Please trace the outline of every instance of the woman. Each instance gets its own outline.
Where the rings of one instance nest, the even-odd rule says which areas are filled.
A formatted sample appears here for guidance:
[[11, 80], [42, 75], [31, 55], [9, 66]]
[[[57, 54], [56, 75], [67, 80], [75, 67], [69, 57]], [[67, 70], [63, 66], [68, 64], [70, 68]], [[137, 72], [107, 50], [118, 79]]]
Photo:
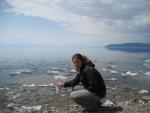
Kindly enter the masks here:
[[77, 74], [75, 78], [71, 80], [64, 83], [65, 84], [60, 84], [58, 85], [62, 85], [66, 88], [67, 87], [71, 87], [77, 85], [81, 82], [83, 84], [84, 88], [84, 89], [71, 92], [70, 97], [71, 98], [78, 104], [85, 108], [86, 110], [91, 111], [95, 109], [100, 103], [100, 99], [104, 98], [106, 94], [106, 87], [102, 77], [100, 73], [95, 69], [95, 65], [89, 60], [84, 56], [79, 53], [77, 53], [72, 56], [72, 61], [77, 71]]

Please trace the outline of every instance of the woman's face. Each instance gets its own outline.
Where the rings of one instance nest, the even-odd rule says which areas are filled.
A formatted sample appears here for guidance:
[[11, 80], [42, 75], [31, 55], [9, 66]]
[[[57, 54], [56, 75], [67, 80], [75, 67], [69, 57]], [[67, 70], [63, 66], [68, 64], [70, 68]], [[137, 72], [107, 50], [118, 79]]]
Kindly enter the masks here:
[[72, 61], [77, 71], [79, 71], [81, 67], [81, 60], [79, 58], [78, 60], [76, 56], [75, 59], [74, 57]]

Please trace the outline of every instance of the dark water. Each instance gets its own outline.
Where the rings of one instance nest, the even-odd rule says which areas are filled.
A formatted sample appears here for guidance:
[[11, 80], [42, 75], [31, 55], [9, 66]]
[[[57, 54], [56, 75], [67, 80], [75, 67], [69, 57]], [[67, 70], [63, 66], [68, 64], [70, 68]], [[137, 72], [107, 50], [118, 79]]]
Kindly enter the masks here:
[[[41, 104], [51, 100], [46, 100], [45, 97], [50, 98], [46, 96], [51, 96], [51, 91], [55, 91], [54, 89], [48, 90], [44, 89], [40, 89], [35, 86], [41, 86], [48, 85], [54, 81], [54, 76], [61, 74], [69, 78], [74, 76], [76, 73], [71, 71], [75, 69], [74, 68], [71, 61], [71, 57], [73, 53], [79, 52], [87, 56], [96, 64], [96, 68], [100, 71], [102, 75], [105, 80], [107, 87], [124, 88], [136, 88], [137, 90], [146, 89], [150, 92], [150, 53], [148, 52], [135, 53], [131, 53], [119, 51], [112, 51], [105, 49], [101, 47], [49, 47], [45, 48], [1, 48], [0, 57], [0, 93], [7, 91], [7, 97], [11, 100], [9, 103], [21, 104], [20, 106], [24, 105], [28, 105], [32, 103], [34, 105], [37, 103]], [[33, 73], [29, 74], [9, 75], [13, 72], [20, 69], [30, 69]], [[56, 74], [47, 74], [48, 70], [59, 72]], [[22, 101], [16, 98], [23, 94], [22, 100], [23, 99], [27, 101]], [[44, 91], [48, 93], [40, 93]], [[32, 97], [29, 100], [28, 96]], [[43, 97], [39, 97], [40, 94]], [[14, 100], [16, 102], [11, 102]], [[38, 100], [38, 102], [36, 101], [34, 100]], [[17, 95], [18, 92], [18, 96]]]

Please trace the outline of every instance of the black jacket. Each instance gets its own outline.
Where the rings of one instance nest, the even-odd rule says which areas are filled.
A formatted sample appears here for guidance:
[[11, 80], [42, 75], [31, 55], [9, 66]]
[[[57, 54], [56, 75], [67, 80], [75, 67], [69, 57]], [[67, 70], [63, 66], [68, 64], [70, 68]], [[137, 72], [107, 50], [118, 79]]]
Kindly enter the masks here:
[[74, 86], [80, 83], [81, 82], [83, 84], [84, 88], [95, 94], [100, 97], [105, 97], [106, 95], [106, 87], [103, 79], [101, 75], [97, 70], [96, 68], [95, 70], [95, 65], [90, 61], [88, 61], [88, 62], [82, 65], [79, 73], [77, 73], [76, 77], [73, 79], [69, 81], [65, 82], [64, 87], [69, 87]]

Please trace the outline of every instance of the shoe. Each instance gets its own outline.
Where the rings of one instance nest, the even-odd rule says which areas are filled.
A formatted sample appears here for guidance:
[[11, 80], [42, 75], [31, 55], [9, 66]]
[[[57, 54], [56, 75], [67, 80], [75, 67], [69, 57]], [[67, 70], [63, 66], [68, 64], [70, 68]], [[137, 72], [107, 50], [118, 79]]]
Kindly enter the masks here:
[[94, 113], [100, 111], [102, 103], [101, 102], [97, 104], [93, 107], [89, 108], [86, 108], [82, 111], [84, 112], [88, 113], [86, 112], [90, 113]]

